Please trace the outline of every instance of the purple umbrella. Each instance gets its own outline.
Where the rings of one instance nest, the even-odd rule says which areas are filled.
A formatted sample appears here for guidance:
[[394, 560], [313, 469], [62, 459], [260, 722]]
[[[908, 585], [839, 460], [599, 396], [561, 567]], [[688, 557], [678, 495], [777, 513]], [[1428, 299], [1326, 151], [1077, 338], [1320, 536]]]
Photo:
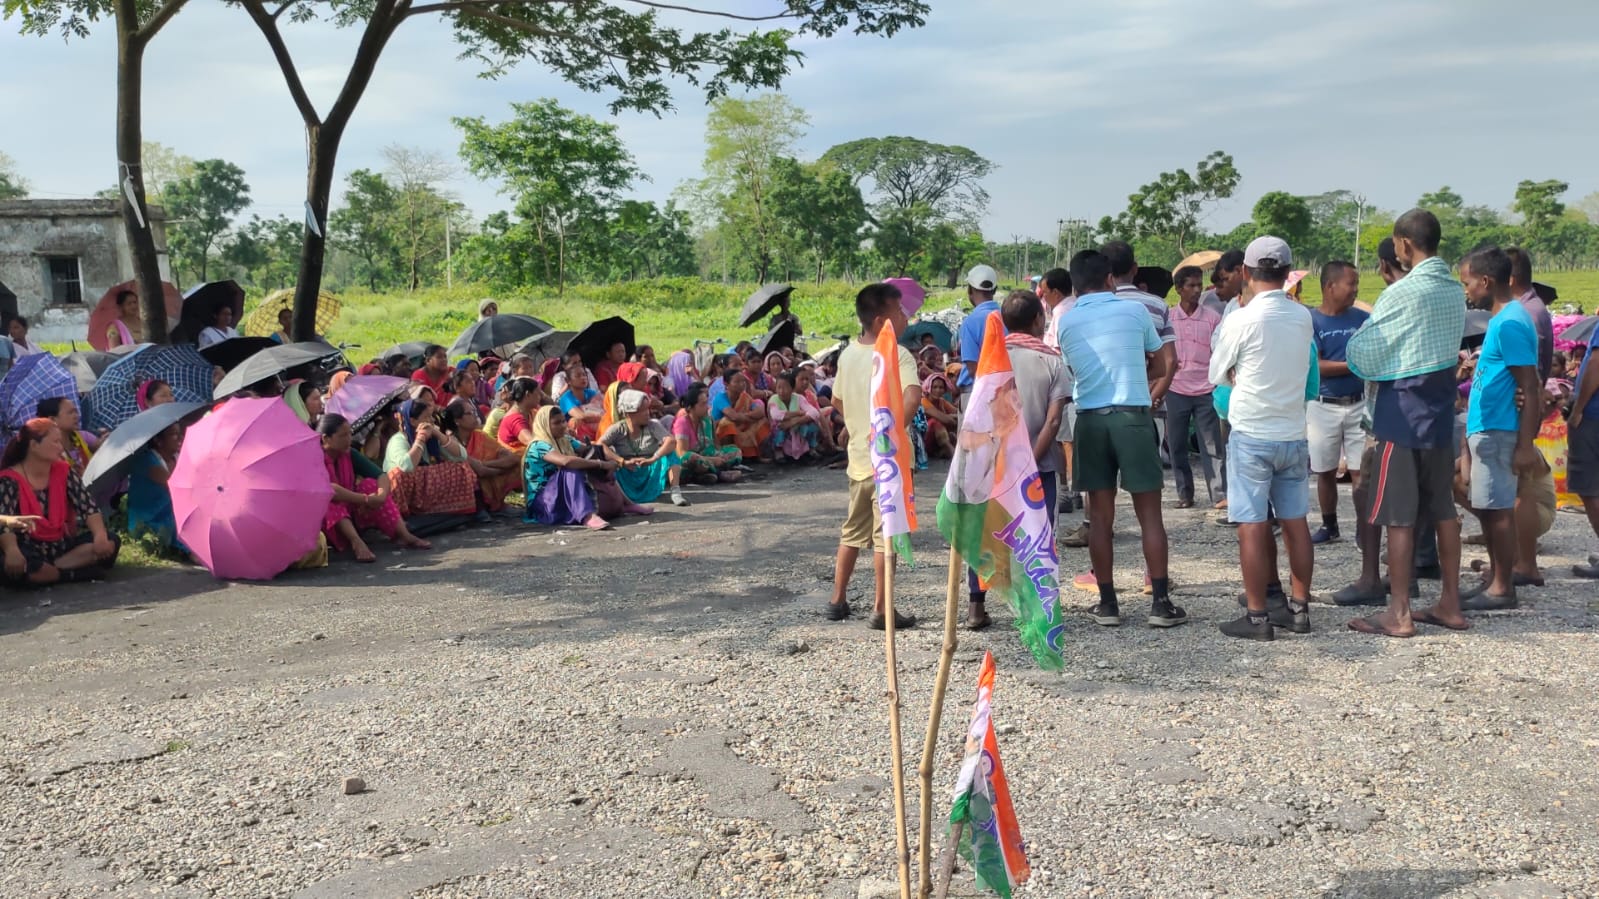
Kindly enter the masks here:
[[341, 415], [349, 421], [353, 430], [358, 433], [370, 425], [389, 403], [403, 397], [413, 382], [397, 377], [382, 375], [354, 375], [345, 380], [336, 393], [326, 401], [324, 412]]

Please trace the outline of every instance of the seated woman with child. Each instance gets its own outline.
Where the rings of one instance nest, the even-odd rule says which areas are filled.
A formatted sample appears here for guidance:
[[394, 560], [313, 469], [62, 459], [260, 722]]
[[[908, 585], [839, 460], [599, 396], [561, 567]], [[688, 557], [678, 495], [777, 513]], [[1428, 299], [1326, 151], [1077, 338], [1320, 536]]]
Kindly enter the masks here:
[[756, 459], [763, 462], [771, 462], [767, 447], [771, 434], [765, 404], [751, 395], [749, 379], [743, 371], [730, 368], [724, 378], [725, 392], [713, 398], [711, 410], [718, 445], [737, 447], [745, 460]]
[[768, 402], [767, 410], [772, 429], [772, 442], [778, 461], [797, 461], [817, 458], [816, 450], [820, 437], [821, 412], [796, 390], [796, 378], [793, 372], [783, 371], [772, 376], [774, 391]]
[[48, 418], [34, 418], [25, 423], [0, 455], [0, 516], [19, 520], [25, 531], [9, 529], [0, 534], [0, 548], [4, 557], [4, 581], [17, 586], [42, 586], [60, 582], [93, 579], [104, 575], [113, 566], [121, 543], [107, 530], [103, 515], [70, 463], [64, 460], [65, 447], [60, 428]]

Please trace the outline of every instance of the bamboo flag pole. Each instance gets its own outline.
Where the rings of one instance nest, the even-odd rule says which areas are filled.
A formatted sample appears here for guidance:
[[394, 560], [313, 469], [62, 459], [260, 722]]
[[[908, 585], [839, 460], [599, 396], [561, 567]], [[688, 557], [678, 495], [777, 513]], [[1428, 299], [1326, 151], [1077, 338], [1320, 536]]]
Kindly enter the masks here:
[[911, 899], [910, 855], [908, 841], [902, 745], [900, 723], [900, 699], [897, 680], [897, 663], [895, 641], [895, 620], [894, 599], [896, 556], [891, 543], [886, 549], [884, 584], [884, 600], [886, 658], [891, 744], [892, 780], [894, 792], [897, 839], [897, 857], [901, 899]]
[[920, 818], [918, 872], [918, 897], [927, 899], [932, 889], [930, 876], [932, 817], [932, 780], [943, 701], [954, 654], [957, 647], [957, 625], [961, 564], [958, 553], [952, 546], [950, 550], [946, 590], [946, 608], [943, 645], [935, 680], [927, 729], [919, 771], [920, 785]]
[[965, 822], [957, 820], [950, 834], [949, 839], [940, 859], [940, 871], [938, 880], [937, 899], [945, 899], [951, 886], [955, 864], [956, 852]]

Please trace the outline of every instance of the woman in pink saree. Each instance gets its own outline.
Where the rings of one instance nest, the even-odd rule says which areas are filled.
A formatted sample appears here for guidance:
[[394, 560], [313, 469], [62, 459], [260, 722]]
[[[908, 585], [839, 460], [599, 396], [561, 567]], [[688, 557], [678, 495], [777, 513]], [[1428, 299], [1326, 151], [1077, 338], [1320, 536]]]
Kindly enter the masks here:
[[774, 393], [767, 403], [767, 413], [772, 429], [772, 444], [779, 461], [808, 459], [817, 456], [816, 447], [820, 437], [820, 411], [802, 394], [796, 391], [794, 373], [785, 371], [773, 375]]

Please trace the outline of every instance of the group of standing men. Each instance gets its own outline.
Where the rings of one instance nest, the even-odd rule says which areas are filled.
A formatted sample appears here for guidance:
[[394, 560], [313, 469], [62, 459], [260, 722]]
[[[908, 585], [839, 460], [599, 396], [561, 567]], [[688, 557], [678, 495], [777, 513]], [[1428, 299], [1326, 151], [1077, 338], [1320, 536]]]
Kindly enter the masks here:
[[[1180, 302], [1173, 308], [1140, 288], [1133, 250], [1122, 241], [1084, 252], [1038, 279], [1035, 291], [1015, 291], [996, 301], [996, 272], [984, 265], [970, 272], [967, 287], [974, 309], [960, 328], [961, 383], [969, 382], [991, 312], [999, 310], [1047, 497], [1070, 466], [1072, 483], [1059, 508], [1085, 493], [1084, 519], [1092, 572], [1077, 581], [1100, 595], [1090, 618], [1108, 627], [1123, 622], [1112, 564], [1116, 489], [1128, 490], [1140, 528], [1152, 627], [1180, 626], [1188, 614], [1170, 600], [1167, 538], [1160, 505], [1164, 476], [1156, 421], [1162, 418], [1180, 509], [1196, 502], [1189, 443], [1191, 428], [1214, 505], [1237, 528], [1244, 585], [1242, 616], [1219, 627], [1228, 636], [1269, 641], [1279, 629], [1308, 633], [1314, 545], [1340, 540], [1336, 484], [1341, 469], [1353, 479], [1364, 574], [1332, 598], [1340, 605], [1387, 605], [1385, 611], [1349, 622], [1357, 632], [1409, 637], [1419, 622], [1461, 630], [1469, 625], [1461, 610], [1514, 607], [1518, 565], [1532, 565], [1515, 537], [1519, 488], [1547, 471], [1533, 443], [1541, 417], [1539, 365], [1551, 352], [1547, 310], [1519, 297], [1525, 257], [1489, 247], [1462, 261], [1459, 281], [1437, 253], [1441, 231], [1434, 215], [1416, 208], [1400, 218], [1379, 252], [1386, 289], [1371, 313], [1356, 307], [1360, 273], [1349, 262], [1331, 262], [1321, 268], [1322, 304], [1311, 310], [1292, 295], [1292, 249], [1269, 235], [1221, 256], [1207, 292], [1199, 268], [1181, 268], [1172, 276]], [[1459, 571], [1461, 537], [1454, 502], [1459, 487], [1483, 522], [1490, 553], [1489, 576], [1463, 597], [1453, 573]], [[1457, 434], [1458, 363], [1468, 301], [1493, 312], [1472, 386], [1465, 435]], [[1436, 560], [1422, 560], [1421, 573], [1447, 572], [1437, 605], [1412, 611], [1410, 599], [1420, 544], [1436, 548]], [[972, 576], [968, 624], [977, 629], [990, 623], [979, 583]], [[1316, 479], [1322, 524], [1313, 534], [1308, 523], [1311, 476]], [[1277, 531], [1288, 555], [1289, 589], [1278, 578]], [[1383, 530], [1387, 535], [1389, 579], [1376, 577]]]

